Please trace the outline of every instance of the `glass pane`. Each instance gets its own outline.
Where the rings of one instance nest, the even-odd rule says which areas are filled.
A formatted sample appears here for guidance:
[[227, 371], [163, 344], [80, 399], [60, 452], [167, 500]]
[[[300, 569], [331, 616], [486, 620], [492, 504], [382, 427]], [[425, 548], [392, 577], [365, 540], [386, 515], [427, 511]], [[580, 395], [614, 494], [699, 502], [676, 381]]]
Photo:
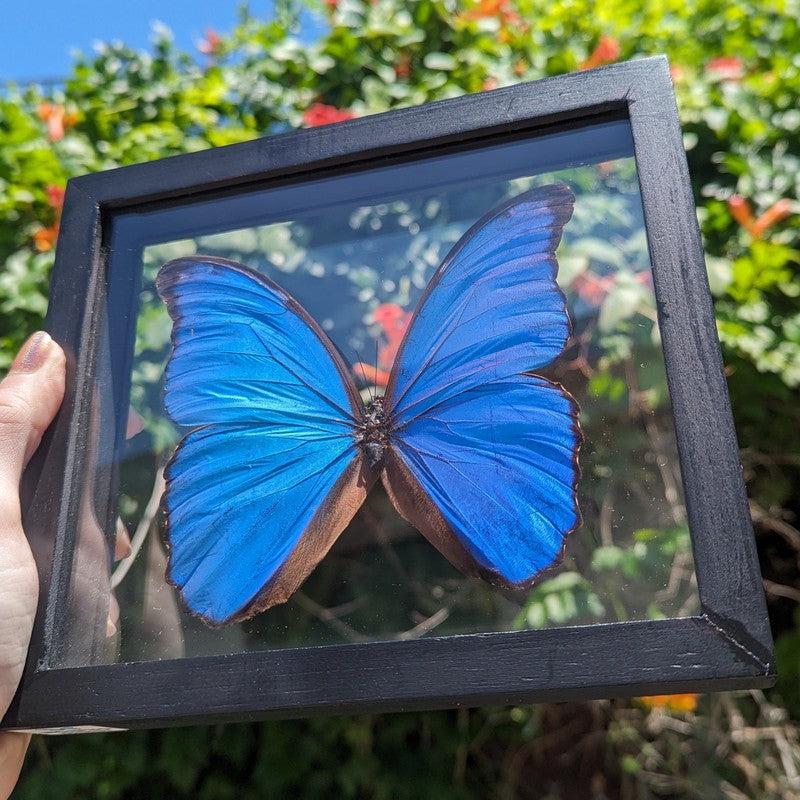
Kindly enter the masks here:
[[[108, 335], [99, 355], [94, 417], [98, 434], [76, 549], [71, 619], [62, 661], [67, 664], [146, 660], [289, 647], [682, 616], [697, 612], [698, 601], [635, 162], [628, 122], [610, 122], [346, 174], [118, 214], [110, 236]], [[241, 623], [214, 628], [189, 613], [166, 579], [164, 515], [158, 511], [163, 486], [163, 467], [182, 434], [164, 413], [163, 372], [169, 354], [172, 323], [153, 283], [160, 266], [172, 258], [200, 253], [236, 260], [262, 272], [292, 294], [329, 335], [358, 379], [370, 372], [369, 386], [361, 382], [364, 399], [383, 391], [402, 330], [434, 271], [455, 242], [484, 214], [522, 191], [557, 181], [568, 184], [575, 195], [575, 207], [558, 251], [558, 281], [567, 298], [573, 333], [563, 354], [538, 373], [564, 386], [579, 403], [582, 434], [578, 496], [582, 523], [567, 539], [563, 560], [531, 588], [513, 591], [462, 574], [397, 513], [379, 482], [332, 549], [289, 601]], [[133, 555], [109, 566], [97, 554], [118, 532], [117, 516], [132, 538]], [[117, 430], [115, 447], [110, 409], [129, 404], [126, 430]], [[138, 316], [124, 313], [135, 294]], [[135, 335], [133, 354], [126, 344]]]

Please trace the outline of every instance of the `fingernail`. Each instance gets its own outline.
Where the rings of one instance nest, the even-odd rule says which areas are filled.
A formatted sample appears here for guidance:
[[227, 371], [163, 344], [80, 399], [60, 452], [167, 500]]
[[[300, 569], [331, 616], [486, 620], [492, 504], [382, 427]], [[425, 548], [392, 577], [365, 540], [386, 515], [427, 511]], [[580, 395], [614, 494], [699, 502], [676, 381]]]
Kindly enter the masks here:
[[31, 372], [35, 371], [41, 367], [45, 361], [52, 341], [51, 337], [45, 331], [38, 331], [30, 336], [24, 344], [17, 355], [11, 367], [12, 371], [23, 372]]
[[131, 547], [130, 537], [127, 528], [119, 517], [117, 518], [115, 548], [115, 560], [120, 560], [130, 555]]
[[126, 439], [129, 439], [136, 435], [144, 430], [144, 418], [136, 412], [132, 407], [129, 407], [126, 430]]

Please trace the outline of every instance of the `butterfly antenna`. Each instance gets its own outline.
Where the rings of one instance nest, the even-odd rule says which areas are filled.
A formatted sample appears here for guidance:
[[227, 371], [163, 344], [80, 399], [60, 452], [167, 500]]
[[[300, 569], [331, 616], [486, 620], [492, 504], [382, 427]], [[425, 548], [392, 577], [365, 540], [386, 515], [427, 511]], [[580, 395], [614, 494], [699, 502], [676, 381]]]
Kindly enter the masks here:
[[373, 392], [371, 387], [371, 383], [368, 379], [364, 367], [364, 362], [361, 353], [358, 348], [354, 346], [353, 348], [355, 351], [359, 360], [358, 365], [361, 371], [365, 386], [370, 396], [370, 400], [374, 402], [375, 396]]
[[379, 361], [379, 343], [376, 337], [375, 344], [375, 369], [374, 373], [376, 377], [376, 382], [377, 380]]

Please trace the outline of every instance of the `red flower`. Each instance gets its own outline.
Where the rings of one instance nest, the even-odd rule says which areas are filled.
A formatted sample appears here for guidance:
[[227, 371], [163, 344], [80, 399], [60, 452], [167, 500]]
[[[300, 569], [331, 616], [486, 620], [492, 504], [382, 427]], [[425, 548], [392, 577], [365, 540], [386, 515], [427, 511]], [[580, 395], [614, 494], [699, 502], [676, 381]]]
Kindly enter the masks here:
[[372, 313], [372, 321], [380, 326], [387, 342], [379, 348], [377, 357], [378, 365], [371, 365], [359, 362], [353, 366], [353, 371], [357, 378], [361, 379], [366, 383], [382, 387], [387, 385], [390, 372], [408, 326], [412, 317], [411, 313], [394, 303], [384, 303], [377, 307]]
[[737, 57], [718, 57], [713, 59], [706, 64], [705, 71], [713, 79], [724, 81], [726, 80], [737, 81], [741, 79], [744, 75], [743, 61]]
[[311, 105], [303, 114], [303, 120], [308, 127], [315, 127], [330, 124], [347, 120], [354, 119], [356, 115], [352, 111], [345, 109], [339, 109], [333, 106], [318, 102]]
[[219, 52], [222, 42], [220, 35], [215, 31], [210, 28], [206, 30], [205, 37], [196, 45], [199, 52], [210, 57], [216, 56]]
[[572, 287], [578, 296], [591, 305], [599, 307], [613, 286], [615, 277], [611, 275], [600, 277], [589, 271], [586, 271], [576, 277], [572, 283]]
[[60, 214], [63, 205], [65, 193], [65, 188], [57, 185], [48, 185], [45, 190], [48, 198], [48, 204]]
[[37, 109], [37, 113], [39, 117], [46, 125], [49, 139], [53, 142], [59, 141], [64, 138], [66, 130], [74, 125], [77, 121], [77, 115], [72, 113], [67, 113], [63, 105], [49, 103], [45, 102], [40, 104]]
[[587, 59], [578, 67], [583, 70], [590, 69], [616, 61], [620, 57], [621, 49], [619, 42], [614, 38], [606, 35], [602, 35], [596, 47]]

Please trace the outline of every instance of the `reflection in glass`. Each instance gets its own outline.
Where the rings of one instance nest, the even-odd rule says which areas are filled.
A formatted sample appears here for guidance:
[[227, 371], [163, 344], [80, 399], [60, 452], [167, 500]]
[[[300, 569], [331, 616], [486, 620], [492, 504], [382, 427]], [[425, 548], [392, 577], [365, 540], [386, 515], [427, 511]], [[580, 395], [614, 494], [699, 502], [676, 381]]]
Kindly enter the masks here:
[[[136, 259], [142, 270], [129, 402], [143, 429], [118, 448], [117, 511], [133, 535], [134, 552], [110, 577], [120, 608], [117, 659], [138, 660], [275, 648], [689, 615], [697, 610], [697, 596], [636, 171], [628, 126], [619, 122], [331, 178], [121, 215], [112, 231], [112, 258]], [[578, 492], [583, 524], [568, 538], [564, 562], [530, 591], [513, 592], [464, 577], [396, 513], [378, 484], [336, 545], [289, 602], [239, 625], [214, 630], [188, 614], [164, 579], [165, 557], [158, 504], [163, 485], [160, 471], [180, 436], [163, 411], [163, 369], [169, 352], [170, 320], [152, 284], [160, 265], [175, 257], [199, 253], [233, 259], [265, 273], [296, 297], [327, 332], [353, 369], [364, 370], [377, 388], [385, 385], [400, 335], [429, 278], [454, 242], [487, 210], [528, 188], [557, 181], [566, 182], [576, 195], [575, 209], [558, 253], [559, 282], [567, 297], [574, 330], [566, 352], [545, 373], [566, 387], [579, 402], [584, 439]]]

